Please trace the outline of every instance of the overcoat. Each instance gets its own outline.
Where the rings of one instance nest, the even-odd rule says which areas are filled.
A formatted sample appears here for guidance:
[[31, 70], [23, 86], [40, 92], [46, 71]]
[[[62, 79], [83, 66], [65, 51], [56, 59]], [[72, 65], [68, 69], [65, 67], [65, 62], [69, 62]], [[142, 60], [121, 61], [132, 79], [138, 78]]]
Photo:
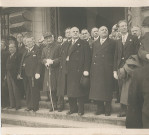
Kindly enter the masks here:
[[[51, 64], [50, 68], [48, 68], [44, 66], [45, 70], [44, 77], [43, 87], [43, 91], [49, 91], [49, 86], [50, 86], [52, 91], [57, 91], [57, 82], [58, 76], [59, 64], [59, 60], [60, 54], [59, 56], [60, 50], [59, 52], [60, 47], [61, 46], [54, 43], [51, 44], [53, 45], [47, 46], [44, 48], [43, 49], [41, 59], [43, 64], [45, 63], [43, 62], [47, 59], [51, 59], [54, 60], [52, 66]], [[49, 74], [49, 69], [50, 71], [50, 77]], [[48, 86], [47, 84], [48, 82]]]
[[[72, 42], [68, 42], [68, 41], [62, 45], [60, 63], [59, 78], [58, 89], [58, 93], [56, 94], [63, 96], [65, 93], [66, 88], [67, 90], [67, 96], [70, 97], [79, 97], [86, 96], [87, 92], [82, 89], [80, 83], [81, 78], [83, 74], [83, 71], [90, 71], [91, 55], [91, 51], [89, 45], [87, 41], [84, 41], [80, 39], [79, 38], [70, 50], [69, 48]], [[67, 78], [65, 78], [66, 76], [67, 73]]]
[[132, 76], [132, 82], [129, 89], [128, 100], [128, 111], [126, 119], [126, 127], [129, 128], [149, 128], [149, 61], [146, 57], [146, 54], [149, 54], [149, 33], [146, 33], [144, 37], [141, 42], [141, 46], [138, 52], [139, 57], [142, 61], [143, 67], [138, 69], [135, 71], [134, 72]]
[[105, 101], [111, 101], [112, 97], [112, 93], [114, 88], [113, 68], [114, 59], [115, 45], [115, 41], [111, 39], [107, 38], [103, 44], [101, 46], [100, 41], [100, 39], [96, 40], [93, 44], [92, 59], [90, 78], [90, 91], [89, 98], [91, 99]]
[[138, 53], [138, 49], [140, 45], [140, 43], [137, 37], [130, 34], [129, 33], [125, 44], [125, 45], [122, 44], [122, 40], [121, 38], [117, 40], [116, 45], [114, 60], [114, 71], [118, 71], [118, 69], [124, 66], [126, 60], [132, 55], [134, 55]]

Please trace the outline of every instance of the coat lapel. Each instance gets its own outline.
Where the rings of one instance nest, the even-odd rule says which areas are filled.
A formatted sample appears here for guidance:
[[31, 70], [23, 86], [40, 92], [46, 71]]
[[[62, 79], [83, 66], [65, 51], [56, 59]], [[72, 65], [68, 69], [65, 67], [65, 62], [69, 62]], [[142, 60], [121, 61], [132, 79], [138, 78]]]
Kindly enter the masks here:
[[100, 41], [98, 38], [94, 43], [94, 50], [95, 54], [99, 52], [101, 50], [101, 46]]
[[76, 50], [80, 47], [80, 39], [78, 39], [74, 45], [72, 47], [68, 53], [69, 53], [68, 56], [69, 56]]
[[132, 41], [131, 36], [129, 33], [128, 36], [126, 40], [126, 42], [124, 46], [124, 49], [126, 49]]

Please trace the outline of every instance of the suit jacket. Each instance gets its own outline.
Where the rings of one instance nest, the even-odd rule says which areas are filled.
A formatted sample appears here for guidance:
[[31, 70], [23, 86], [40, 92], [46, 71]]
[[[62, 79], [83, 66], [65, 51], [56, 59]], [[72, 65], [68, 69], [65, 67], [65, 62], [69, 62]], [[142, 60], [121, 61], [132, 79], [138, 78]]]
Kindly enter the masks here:
[[10, 54], [8, 57], [6, 65], [6, 72], [9, 72], [12, 77], [16, 83], [17, 81], [17, 76], [19, 69], [18, 56], [17, 52], [16, 54], [15, 52], [11, 58], [10, 59]]
[[100, 39], [96, 40], [93, 44], [92, 49], [92, 62], [91, 66], [90, 79], [91, 85], [89, 98], [91, 99], [105, 101], [111, 101], [112, 97], [112, 95], [114, 87], [113, 69], [114, 60], [115, 46], [115, 41], [111, 39], [107, 38], [103, 44], [101, 46], [100, 41]]
[[[88, 42], [80, 39], [78, 39], [74, 45], [73, 45], [71, 49], [69, 48], [71, 44], [71, 42], [68, 42], [68, 41], [62, 45], [60, 63], [59, 77], [58, 90], [58, 95], [64, 95], [65, 90], [67, 87], [67, 96], [72, 97], [80, 97], [85, 95], [85, 93], [80, 87], [80, 81], [83, 74], [83, 71], [90, 71], [91, 55], [91, 54]], [[65, 78], [66, 76], [67, 73], [67, 79]], [[67, 80], [67, 85], [66, 83]], [[67, 62], [66, 60], [67, 58]]]
[[125, 62], [130, 56], [138, 53], [138, 49], [139, 47], [137, 46], [140, 46], [140, 43], [137, 37], [130, 34], [129, 33], [125, 44], [124, 46], [122, 43], [122, 39], [117, 40], [116, 45], [115, 55], [114, 60], [114, 71], [116, 71], [120, 68], [124, 66], [123, 65], [125, 64]]
[[149, 32], [145, 34], [143, 39], [142, 39], [140, 48], [138, 52], [138, 54], [144, 65], [148, 64], [149, 63], [149, 59], [146, 58], [146, 54], [149, 54]]
[[20, 70], [19, 73], [23, 72], [21, 71], [24, 70], [24, 72], [26, 75], [26, 76], [30, 77], [34, 77], [35, 74], [38, 73], [40, 74], [41, 68], [41, 57], [40, 53], [41, 54], [38, 46], [36, 45], [35, 44], [33, 48], [29, 53], [28, 50], [25, 51], [22, 57]]

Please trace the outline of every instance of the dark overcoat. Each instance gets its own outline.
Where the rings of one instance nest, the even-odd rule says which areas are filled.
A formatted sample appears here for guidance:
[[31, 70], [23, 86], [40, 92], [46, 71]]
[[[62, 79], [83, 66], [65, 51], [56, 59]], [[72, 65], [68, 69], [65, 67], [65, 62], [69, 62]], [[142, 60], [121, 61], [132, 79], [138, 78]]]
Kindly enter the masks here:
[[[46, 46], [44, 49], [43, 47], [41, 59], [43, 64], [46, 64], [44, 63], [45, 59], [52, 59], [53, 61], [53, 63], [48, 70], [47, 67], [44, 66], [45, 70], [44, 78], [43, 87], [43, 91], [47, 91], [48, 90], [49, 92], [49, 87], [47, 86], [47, 82], [50, 86], [52, 91], [57, 91], [57, 81], [58, 77], [59, 63], [60, 52], [59, 50], [61, 46], [56, 44], [57, 43], [52, 43], [52, 45], [50, 46]], [[49, 74], [49, 70], [50, 68], [50, 77]]]
[[[66, 42], [68, 43], [63, 44], [61, 52], [61, 57], [60, 61], [61, 61], [59, 78], [58, 95], [64, 95], [65, 93], [65, 89], [67, 89], [67, 96], [70, 97], [81, 97], [86, 95], [88, 93], [81, 88], [80, 81], [83, 74], [83, 71], [88, 71], [89, 73], [90, 69], [91, 57], [91, 53], [89, 45], [87, 41], [84, 41], [80, 39], [78, 39], [74, 45], [73, 45], [71, 49], [69, 49], [71, 42]], [[66, 75], [67, 73], [67, 79], [65, 79]], [[68, 58], [68, 61], [65, 60]], [[68, 82], [65, 82], [66, 81]]]
[[103, 44], [101, 46], [100, 41], [100, 39], [96, 40], [93, 44], [92, 59], [90, 78], [90, 91], [89, 98], [91, 99], [105, 101], [111, 101], [112, 97], [112, 93], [114, 88], [113, 68], [114, 59], [115, 45], [115, 41], [108, 38], [107, 38]]
[[128, 111], [126, 119], [126, 127], [129, 128], [149, 128], [149, 61], [146, 57], [146, 54], [149, 54], [149, 33], [146, 33], [144, 37], [141, 42], [142, 42], [141, 46], [138, 52], [138, 54], [143, 63], [143, 67], [138, 69], [135, 71], [134, 72], [132, 78], [132, 82], [130, 86], [128, 98]]
[[6, 72], [9, 72], [15, 83], [17, 85], [18, 82], [17, 77], [19, 69], [19, 61], [18, 63], [19, 60], [17, 52], [16, 53], [15, 52], [11, 58], [10, 59], [10, 55], [8, 56], [6, 66]]
[[134, 55], [138, 53], [138, 49], [140, 45], [140, 43], [137, 37], [130, 34], [129, 33], [125, 44], [125, 45], [122, 44], [122, 40], [121, 38], [117, 40], [116, 45], [115, 53], [114, 62], [114, 71], [116, 71], [120, 68], [124, 66], [126, 60], [132, 55]]

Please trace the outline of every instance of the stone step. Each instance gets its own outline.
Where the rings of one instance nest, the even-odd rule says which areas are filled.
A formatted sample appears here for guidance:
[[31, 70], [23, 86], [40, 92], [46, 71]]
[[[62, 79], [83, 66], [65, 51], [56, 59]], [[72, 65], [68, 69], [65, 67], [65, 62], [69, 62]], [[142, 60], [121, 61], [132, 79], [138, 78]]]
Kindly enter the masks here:
[[[84, 107], [85, 107], [85, 112], [93, 112], [94, 113], [95, 112], [97, 107], [96, 106], [95, 104], [91, 103], [86, 103]], [[112, 101], [112, 105], [111, 103], [112, 107], [112, 113], [118, 113], [120, 110], [120, 105], [118, 102], [116, 105], [115, 100], [114, 98]], [[50, 101], [40, 101], [39, 104], [39, 108], [43, 108], [48, 109], [51, 107]], [[68, 110], [69, 108], [69, 106], [68, 101], [67, 103], [65, 99], [65, 110]], [[21, 101], [22, 105], [22, 106], [26, 106], [26, 101], [24, 100]]]
[[[49, 118], [43, 117], [37, 117], [37, 115], [36, 114], [32, 112], [33, 115], [26, 116], [22, 115], [10, 114], [2, 113], [1, 118], [1, 120], [4, 128], [5, 124], [7, 128], [7, 125], [16, 125], [16, 127], [18, 126], [29, 127], [33, 127], [44, 128], [48, 127], [57, 128], [86, 128], [84, 127], [93, 128], [126, 128], [123, 126], [119, 125], [115, 125], [103, 123], [86, 122], [80, 121], [76, 121], [68, 119], [55, 119], [48, 117]], [[30, 112], [29, 114], [31, 114]]]
[[[14, 119], [16, 116], [16, 118], [22, 116], [28, 116], [26, 117], [28, 120], [28, 117], [41, 118], [49, 119], [62, 120], [67, 120], [79, 122], [84, 122], [98, 124], [109, 124], [118, 126], [122, 126], [126, 127], [124, 126], [125, 124], [125, 120], [124, 116], [123, 118], [116, 117], [118, 116], [115, 114], [110, 115], [112, 116], [98, 115], [99, 116], [92, 114], [94, 113], [87, 112], [82, 116], [78, 116], [77, 113], [70, 115], [66, 115], [66, 112], [69, 110], [66, 110], [62, 112], [56, 112], [58, 111], [53, 112], [49, 112], [49, 110], [43, 108], [39, 110], [35, 113], [31, 111], [29, 112], [24, 111], [25, 108], [23, 108], [19, 110], [16, 111], [15, 109], [8, 109], [4, 108], [6, 109], [2, 109], [2, 116], [11, 115], [13, 115]], [[7, 123], [10, 124], [12, 123]]]

